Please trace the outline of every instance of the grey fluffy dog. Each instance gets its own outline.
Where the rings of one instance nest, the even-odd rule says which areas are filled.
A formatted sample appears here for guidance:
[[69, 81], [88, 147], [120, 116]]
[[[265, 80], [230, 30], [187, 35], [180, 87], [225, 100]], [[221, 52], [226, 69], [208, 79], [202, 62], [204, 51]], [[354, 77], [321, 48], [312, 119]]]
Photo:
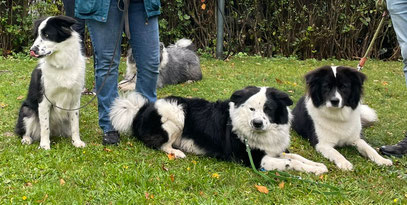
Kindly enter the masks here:
[[[175, 44], [165, 47], [163, 43], [160, 43], [160, 60], [159, 75], [157, 83], [157, 87], [161, 88], [167, 85], [181, 83], [189, 81], [197, 81], [202, 79], [202, 75], [199, 58], [196, 52], [196, 48], [192, 41], [188, 39], [179, 39]], [[119, 89], [123, 91], [134, 90], [136, 86], [137, 72], [136, 62], [133, 57], [131, 48], [129, 49], [127, 59], [127, 67], [126, 72], [125, 79], [119, 83]]]

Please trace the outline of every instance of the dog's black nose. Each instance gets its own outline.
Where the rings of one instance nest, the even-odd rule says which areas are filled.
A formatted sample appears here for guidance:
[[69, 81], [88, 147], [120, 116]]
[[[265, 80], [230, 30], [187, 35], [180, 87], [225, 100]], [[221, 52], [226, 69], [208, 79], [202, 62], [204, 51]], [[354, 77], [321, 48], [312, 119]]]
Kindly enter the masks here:
[[339, 101], [341, 101], [337, 98], [335, 97], [330, 100], [330, 101], [332, 105], [333, 106], [337, 107], [339, 105]]
[[263, 121], [262, 120], [254, 119], [253, 121], [252, 119], [252, 123], [253, 127], [258, 128], [262, 128], [263, 126]]

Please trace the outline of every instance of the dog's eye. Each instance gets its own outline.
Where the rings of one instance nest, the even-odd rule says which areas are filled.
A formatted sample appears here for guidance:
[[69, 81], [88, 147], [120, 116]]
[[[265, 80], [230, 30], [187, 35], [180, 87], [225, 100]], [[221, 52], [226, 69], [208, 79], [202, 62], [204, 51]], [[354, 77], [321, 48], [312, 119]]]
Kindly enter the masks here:
[[249, 107], [250, 111], [255, 111], [255, 109], [254, 108], [250, 108]]
[[44, 35], [47, 39], [48, 38], [48, 34], [46, 33], [44, 33]]

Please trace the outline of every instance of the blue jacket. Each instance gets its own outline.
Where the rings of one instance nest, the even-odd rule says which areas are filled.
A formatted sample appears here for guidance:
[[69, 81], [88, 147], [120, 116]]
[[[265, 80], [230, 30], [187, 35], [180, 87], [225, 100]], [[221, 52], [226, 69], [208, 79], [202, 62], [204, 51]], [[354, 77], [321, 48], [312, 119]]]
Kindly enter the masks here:
[[[106, 22], [110, 5], [110, 0], [76, 0], [75, 3], [75, 17], [82, 19], [91, 19], [96, 20], [102, 22]], [[143, 0], [146, 13], [146, 18], [149, 18], [155, 16], [160, 15], [160, 6], [161, 8], [160, 0]], [[116, 0], [111, 0], [113, 1], [118, 1]], [[119, 0], [122, 1], [124, 0]]]

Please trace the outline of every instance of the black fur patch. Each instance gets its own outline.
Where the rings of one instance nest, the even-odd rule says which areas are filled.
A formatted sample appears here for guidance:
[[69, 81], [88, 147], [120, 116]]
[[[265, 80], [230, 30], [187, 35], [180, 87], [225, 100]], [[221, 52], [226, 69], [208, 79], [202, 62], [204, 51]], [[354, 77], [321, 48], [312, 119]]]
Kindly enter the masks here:
[[42, 28], [40, 32], [38, 29], [39, 25], [45, 20], [41, 19], [35, 22], [35, 36], [37, 36], [40, 34], [43, 39], [49, 40], [55, 42], [62, 42], [71, 37], [72, 33], [71, 26], [76, 23], [76, 20], [70, 17], [66, 16], [55, 16], [57, 17], [52, 17], [48, 19], [44, 28]]

